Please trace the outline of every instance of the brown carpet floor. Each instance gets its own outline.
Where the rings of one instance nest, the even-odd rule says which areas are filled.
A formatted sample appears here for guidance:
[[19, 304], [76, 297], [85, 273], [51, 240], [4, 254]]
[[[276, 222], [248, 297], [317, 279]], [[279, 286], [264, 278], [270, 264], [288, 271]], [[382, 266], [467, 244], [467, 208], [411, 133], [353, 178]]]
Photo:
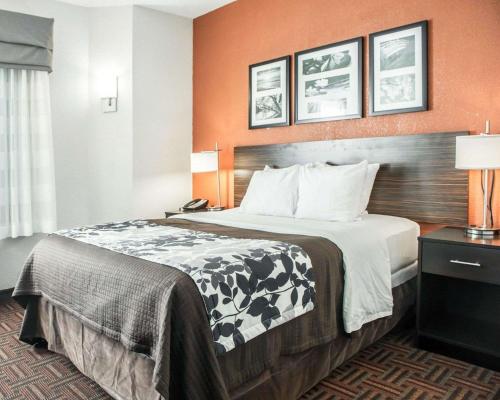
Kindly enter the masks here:
[[[336, 370], [332, 374], [303, 396], [302, 400], [353, 399], [403, 399], [414, 400], [441, 399], [500, 400], [500, 373], [414, 348], [410, 332], [389, 335], [360, 353], [354, 358]], [[45, 350], [31, 347], [18, 341], [17, 337], [24, 311], [12, 301], [0, 303], [0, 400], [75, 400], [79, 399], [98, 400], [111, 399], [95, 383], [85, 377], [65, 358]]]

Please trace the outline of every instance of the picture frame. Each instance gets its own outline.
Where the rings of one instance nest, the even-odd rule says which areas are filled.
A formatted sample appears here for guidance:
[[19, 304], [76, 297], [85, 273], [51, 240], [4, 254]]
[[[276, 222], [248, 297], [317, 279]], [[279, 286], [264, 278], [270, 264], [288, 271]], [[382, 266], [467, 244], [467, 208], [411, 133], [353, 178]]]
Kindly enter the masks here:
[[305, 50], [295, 53], [295, 97], [294, 120], [296, 124], [362, 118], [363, 110], [363, 37], [358, 37], [351, 39]]
[[424, 111], [428, 110], [428, 22], [426, 20], [370, 34], [369, 39], [369, 57], [370, 71], [369, 76], [370, 96], [370, 108], [369, 115], [374, 116], [401, 113]]
[[286, 126], [290, 126], [290, 72], [291, 56], [286, 56], [250, 65], [249, 68], [249, 114], [248, 125], [249, 129], [256, 129]]

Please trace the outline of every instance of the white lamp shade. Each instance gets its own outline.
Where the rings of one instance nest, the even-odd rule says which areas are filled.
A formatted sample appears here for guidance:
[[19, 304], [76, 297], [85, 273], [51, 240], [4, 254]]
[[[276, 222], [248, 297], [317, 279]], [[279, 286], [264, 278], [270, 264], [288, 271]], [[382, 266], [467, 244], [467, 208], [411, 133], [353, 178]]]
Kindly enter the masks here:
[[458, 136], [456, 139], [456, 160], [455, 167], [458, 169], [469, 169], [473, 170], [490, 169], [500, 169], [500, 135], [473, 135], [471, 136]]
[[99, 93], [101, 98], [117, 98], [118, 88], [118, 77], [111, 75], [106, 75], [99, 78], [98, 87]]
[[208, 151], [210, 152], [191, 153], [191, 172], [194, 173], [206, 172], [217, 171], [218, 167], [218, 153], [215, 151]]

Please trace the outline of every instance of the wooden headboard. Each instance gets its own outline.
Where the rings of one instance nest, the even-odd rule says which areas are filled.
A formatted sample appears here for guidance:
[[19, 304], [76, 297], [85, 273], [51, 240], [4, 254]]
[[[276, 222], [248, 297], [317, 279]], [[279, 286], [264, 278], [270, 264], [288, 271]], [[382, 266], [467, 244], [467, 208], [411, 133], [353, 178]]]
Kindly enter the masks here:
[[364, 160], [381, 164], [372, 193], [368, 209], [369, 213], [384, 214], [405, 217], [418, 222], [462, 226], [468, 223], [468, 171], [455, 169], [455, 137], [461, 135], [468, 135], [467, 131], [398, 136], [320, 141], [239, 147], [234, 148], [235, 165], [234, 176], [234, 186], [235, 206], [239, 206], [254, 171], [263, 169], [266, 164], [275, 167], [285, 167], [295, 164], [304, 164], [310, 162], [328, 162], [338, 165], [354, 163]]

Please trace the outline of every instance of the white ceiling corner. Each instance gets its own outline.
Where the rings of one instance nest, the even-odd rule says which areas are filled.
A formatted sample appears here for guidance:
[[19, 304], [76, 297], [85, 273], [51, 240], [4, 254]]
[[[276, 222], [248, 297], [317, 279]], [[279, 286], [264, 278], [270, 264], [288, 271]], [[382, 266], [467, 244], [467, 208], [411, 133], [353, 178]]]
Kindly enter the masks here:
[[190, 18], [194, 18], [198, 17], [237, 0], [58, 0], [63, 2], [86, 7], [106, 7], [115, 6], [138, 5], [164, 12], [182, 16]]

